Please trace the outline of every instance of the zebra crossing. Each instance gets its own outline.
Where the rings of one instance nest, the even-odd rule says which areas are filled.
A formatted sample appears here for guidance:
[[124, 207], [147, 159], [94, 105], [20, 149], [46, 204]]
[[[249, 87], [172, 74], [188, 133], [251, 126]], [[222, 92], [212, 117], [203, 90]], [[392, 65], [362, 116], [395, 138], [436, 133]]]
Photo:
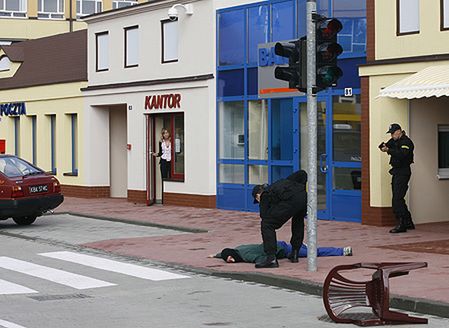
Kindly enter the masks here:
[[[70, 262], [95, 269], [117, 273], [128, 276], [153, 281], [158, 281], [190, 278], [187, 276], [166, 271], [108, 259], [100, 257], [67, 251], [59, 251], [55, 252], [39, 253], [40, 257], [52, 258], [58, 261]], [[117, 286], [117, 283], [102, 280], [71, 272], [7, 256], [0, 256], [0, 269], [3, 269], [34, 277], [76, 289], [81, 290], [97, 288]], [[38, 286], [26, 286], [20, 285], [14, 282], [0, 279], [0, 295], [27, 294], [43, 292]]]

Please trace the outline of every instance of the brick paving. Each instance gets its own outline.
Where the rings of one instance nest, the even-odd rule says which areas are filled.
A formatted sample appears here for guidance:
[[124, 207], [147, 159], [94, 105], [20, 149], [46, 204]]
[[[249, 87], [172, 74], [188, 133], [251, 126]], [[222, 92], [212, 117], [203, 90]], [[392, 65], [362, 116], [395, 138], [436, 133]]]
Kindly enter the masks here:
[[[253, 264], [242, 263], [228, 264], [219, 259], [207, 258], [207, 255], [215, 253], [226, 247], [231, 247], [246, 243], [261, 243], [258, 213], [158, 205], [148, 207], [140, 204], [134, 204], [122, 199], [85, 199], [68, 197], [56, 212], [69, 212], [89, 216], [110, 218], [192, 229], [199, 229], [203, 232], [180, 235], [107, 240], [86, 244], [86, 246], [125, 255], [206, 270], [212, 272], [225, 272], [259, 274], [281, 279], [286, 278], [314, 284], [322, 284], [329, 270], [337, 265], [364, 262], [392, 262], [423, 261], [428, 262], [428, 268], [412, 271], [409, 275], [390, 279], [391, 294], [405, 299], [422, 300], [442, 306], [449, 315], [449, 241], [449, 222], [417, 225], [416, 229], [402, 234], [388, 234], [389, 227], [379, 227], [362, 225], [358, 223], [329, 221], [318, 221], [318, 246], [352, 246], [354, 255], [350, 257], [327, 257], [317, 258], [318, 272], [307, 272], [307, 259], [301, 259], [299, 263], [294, 264], [285, 259], [280, 261], [280, 267], [275, 269], [255, 269]], [[278, 231], [278, 240], [290, 240], [290, 223]], [[358, 273], [359, 279], [368, 279], [372, 272], [362, 271]]]

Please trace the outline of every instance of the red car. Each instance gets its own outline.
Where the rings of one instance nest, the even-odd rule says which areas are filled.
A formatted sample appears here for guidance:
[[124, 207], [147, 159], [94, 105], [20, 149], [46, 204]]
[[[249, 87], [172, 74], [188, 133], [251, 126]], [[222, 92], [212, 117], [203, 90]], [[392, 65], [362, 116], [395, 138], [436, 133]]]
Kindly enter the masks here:
[[12, 155], [0, 155], [0, 220], [5, 220], [11, 217], [17, 225], [29, 225], [33, 223], [37, 217], [57, 207], [62, 203], [64, 198], [61, 192], [60, 182], [53, 176], [48, 174], [42, 170], [24, 160]]

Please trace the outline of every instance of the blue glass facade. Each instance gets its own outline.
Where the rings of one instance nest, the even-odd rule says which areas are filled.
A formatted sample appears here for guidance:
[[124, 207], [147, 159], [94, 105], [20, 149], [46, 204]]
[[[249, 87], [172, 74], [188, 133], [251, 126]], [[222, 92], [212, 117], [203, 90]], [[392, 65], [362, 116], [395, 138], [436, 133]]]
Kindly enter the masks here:
[[[255, 211], [259, 209], [252, 202], [251, 191], [254, 184], [276, 181], [304, 166], [305, 144], [304, 137], [306, 100], [304, 96], [284, 98], [258, 99], [258, 44], [301, 38], [306, 34], [306, 0], [267, 1], [219, 10], [217, 14], [217, 187], [217, 208]], [[366, 14], [365, 1], [341, 0], [317, 0], [318, 13], [341, 20], [344, 27], [337, 37], [345, 52], [339, 58], [339, 65], [345, 73], [336, 87], [319, 93], [319, 99], [322, 109], [322, 153], [327, 171], [321, 178], [324, 189], [322, 195], [324, 205], [319, 213], [319, 218], [360, 221], [361, 194], [354, 181], [360, 178], [360, 149], [354, 146], [349, 157], [334, 156], [343, 152], [338, 146], [339, 140], [349, 135], [353, 146], [359, 144], [360, 130], [359, 98], [360, 84], [357, 66], [366, 60]], [[353, 96], [344, 98], [344, 88], [352, 88]], [[346, 209], [348, 204], [353, 208], [349, 213]]]

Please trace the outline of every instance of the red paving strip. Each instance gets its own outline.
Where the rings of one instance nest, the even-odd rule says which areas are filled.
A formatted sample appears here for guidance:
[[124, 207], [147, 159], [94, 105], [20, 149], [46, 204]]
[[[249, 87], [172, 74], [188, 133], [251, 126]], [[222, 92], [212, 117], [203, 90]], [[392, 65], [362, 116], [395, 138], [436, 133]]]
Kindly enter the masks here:
[[[411, 271], [409, 275], [390, 279], [391, 293], [414, 299], [442, 302], [449, 307], [449, 285], [446, 280], [449, 275], [449, 254], [440, 252], [428, 252], [424, 246], [448, 241], [449, 229], [449, 222], [417, 225], [417, 229], [401, 234], [388, 234], [389, 227], [378, 227], [362, 225], [358, 223], [330, 221], [318, 221], [318, 246], [353, 246], [354, 257], [337, 257], [317, 258], [318, 272], [307, 272], [307, 259], [301, 259], [297, 265], [281, 259], [279, 269], [256, 270], [252, 264], [227, 264], [219, 259], [211, 259], [206, 256], [215, 253], [226, 247], [231, 247], [246, 243], [261, 243], [259, 218], [257, 213], [158, 205], [149, 207], [131, 203], [121, 199], [81, 199], [68, 197], [56, 211], [127, 220], [163, 225], [206, 230], [208, 232], [176, 235], [100, 241], [85, 245], [90, 247], [113, 252], [118, 254], [185, 266], [217, 272], [260, 273], [322, 284], [329, 270], [337, 265], [364, 262], [394, 262], [423, 261], [428, 262], [428, 268]], [[278, 231], [278, 240], [290, 240], [290, 225], [288, 224]], [[372, 272], [359, 272], [359, 279], [367, 280]], [[439, 248], [432, 246], [435, 251]]]

